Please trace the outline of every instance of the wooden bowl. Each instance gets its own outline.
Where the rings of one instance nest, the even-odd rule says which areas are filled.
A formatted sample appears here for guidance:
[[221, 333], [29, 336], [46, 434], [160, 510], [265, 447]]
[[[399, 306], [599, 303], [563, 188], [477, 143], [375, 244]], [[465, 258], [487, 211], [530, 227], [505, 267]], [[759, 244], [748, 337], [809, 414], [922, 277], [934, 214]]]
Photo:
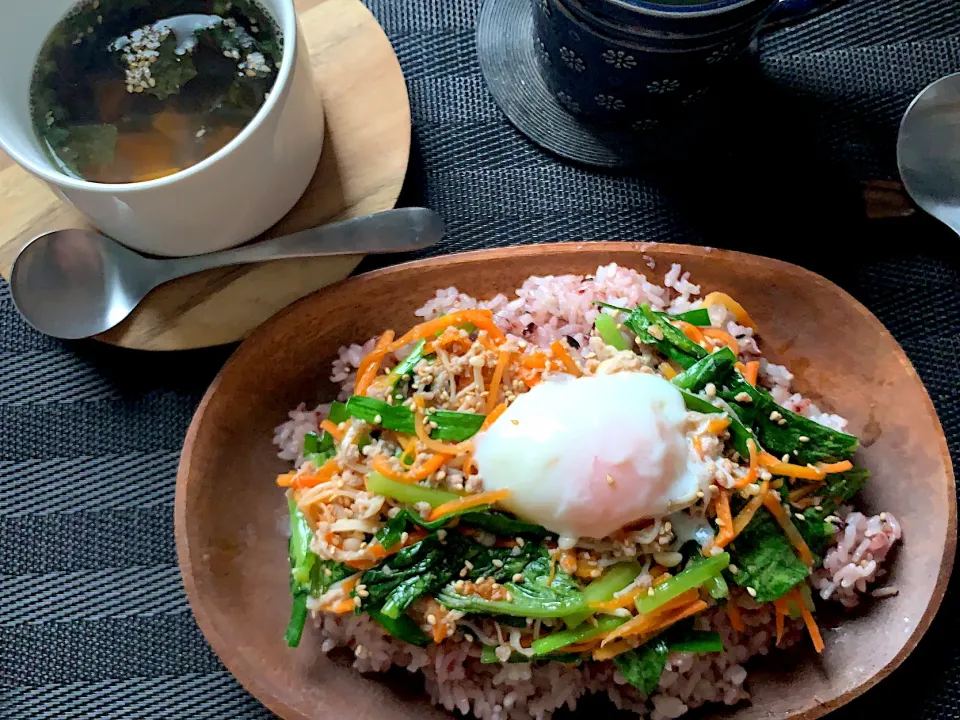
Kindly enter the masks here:
[[[749, 255], [686, 246], [618, 243], [544, 245], [476, 252], [411, 263], [356, 277], [308, 296], [264, 324], [234, 353], [204, 397], [189, 429], [178, 473], [175, 516], [177, 549], [186, 591], [199, 625], [223, 663], [253, 695], [286, 720], [329, 717], [419, 719], [449, 717], [417, 695], [362, 675], [322, 654], [309, 627], [299, 649], [287, 649], [283, 637], [289, 610], [285, 499], [272, 480], [284, 467], [271, 443], [272, 431], [299, 402], [315, 403], [336, 395], [327, 375], [339, 346], [364, 340], [390, 327], [402, 331], [414, 323], [413, 311], [441, 288], [453, 285], [479, 298], [514, 290], [531, 274], [588, 273], [609, 262], [646, 271], [644, 255], [655, 258], [659, 278], [672, 262], [680, 262], [705, 289], [725, 290], [743, 302], [760, 326], [765, 354], [793, 369], [798, 388], [820, 403], [846, 416], [864, 444], [857, 460], [875, 472], [863, 499], [867, 509], [893, 511], [904, 527], [905, 539], [895, 557], [891, 581], [901, 589], [898, 596], [876, 602], [825, 636], [827, 649], [821, 658], [773, 654], [755, 663], [749, 682], [754, 702], [716, 713], [739, 720], [816, 718], [860, 695], [895, 669], [916, 646], [940, 604], [951, 571], [956, 542], [956, 496], [947, 445], [931, 401], [903, 351], [875, 317], [843, 290], [813, 273], [782, 262]], [[419, 685], [412, 675], [399, 684]]]

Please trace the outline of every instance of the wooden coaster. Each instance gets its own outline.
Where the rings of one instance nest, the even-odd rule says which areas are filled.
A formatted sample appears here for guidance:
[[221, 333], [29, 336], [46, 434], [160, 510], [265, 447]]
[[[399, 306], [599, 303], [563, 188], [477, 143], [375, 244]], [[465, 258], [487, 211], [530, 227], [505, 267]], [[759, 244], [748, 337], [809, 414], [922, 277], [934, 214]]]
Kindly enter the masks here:
[[[282, 235], [333, 221], [389, 209], [395, 205], [403, 183], [409, 157], [411, 134], [410, 106], [403, 74], [389, 41], [374, 16], [357, 0], [296, 0], [326, 116], [325, 143], [318, 170], [300, 203], [263, 237]], [[213, 270], [175, 281], [154, 290], [126, 321], [97, 339], [124, 347], [151, 350], [172, 350], [212, 346], [240, 340], [277, 311], [307, 294], [348, 276], [363, 257], [359, 255], [327, 259], [299, 259]], [[90, 226], [82, 215], [0, 152], [0, 271], [8, 280], [11, 263], [24, 244], [37, 235], [55, 229]]]

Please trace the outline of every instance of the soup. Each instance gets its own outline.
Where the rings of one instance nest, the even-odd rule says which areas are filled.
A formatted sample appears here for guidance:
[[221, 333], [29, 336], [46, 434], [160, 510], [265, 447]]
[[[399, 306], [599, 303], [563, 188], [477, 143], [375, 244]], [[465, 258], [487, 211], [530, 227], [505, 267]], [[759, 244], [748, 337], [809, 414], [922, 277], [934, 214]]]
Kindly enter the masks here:
[[60, 170], [72, 176], [97, 183], [135, 183], [165, 177], [195, 165], [227, 145], [251, 121], [266, 100], [278, 74], [282, 55], [282, 37], [274, 21], [259, 5], [247, 0], [93, 0], [77, 6], [51, 31], [40, 52], [31, 84], [31, 113], [40, 143]]

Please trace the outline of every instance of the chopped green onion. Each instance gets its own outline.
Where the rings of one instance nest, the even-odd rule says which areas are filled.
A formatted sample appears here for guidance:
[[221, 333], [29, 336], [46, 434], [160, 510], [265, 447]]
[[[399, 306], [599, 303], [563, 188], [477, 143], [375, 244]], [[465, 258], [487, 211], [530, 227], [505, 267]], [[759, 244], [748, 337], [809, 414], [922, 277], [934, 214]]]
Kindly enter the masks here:
[[290, 620], [285, 633], [285, 637], [288, 647], [297, 647], [301, 639], [306, 620], [307, 612], [306, 604], [307, 594], [302, 592], [298, 592], [293, 597]]
[[[352, 416], [371, 424], [406, 434], [414, 434], [416, 430], [413, 411], [403, 405], [391, 405], [377, 399], [354, 395], [350, 398], [346, 406]], [[477, 433], [485, 420], [485, 415], [439, 410], [428, 416], [429, 420], [437, 425], [430, 435], [435, 439], [460, 442], [468, 439]]]
[[727, 346], [703, 358], [669, 381], [677, 387], [694, 393], [698, 392], [711, 382], [719, 385], [733, 367], [737, 360], [736, 356]]
[[543, 656], [554, 652], [567, 646], [604, 635], [626, 622], [627, 618], [612, 616], [605, 616], [599, 619], [596, 626], [591, 625], [575, 629], [571, 629], [552, 633], [533, 642], [530, 646], [536, 656]]
[[369, 492], [387, 497], [403, 502], [414, 504], [421, 502], [426, 502], [432, 507], [436, 507], [450, 501], [458, 499], [459, 495], [415, 484], [409, 484], [391, 480], [376, 472], [372, 472], [367, 475], [366, 485]]
[[338, 401], [336, 401], [331, 403], [328, 415], [328, 419], [335, 424], [339, 424], [349, 419], [350, 414], [346, 404]]
[[647, 614], [692, 589], [698, 588], [721, 573], [729, 564], [730, 558], [728, 553], [724, 552], [706, 559], [689, 567], [677, 575], [652, 588], [652, 593], [642, 594], [636, 599], [636, 607], [640, 613]]
[[422, 338], [404, 359], [388, 373], [389, 387], [393, 387], [403, 376], [411, 372], [416, 365], [423, 357], [426, 341]]
[[608, 314], [601, 312], [595, 320], [595, 327], [598, 334], [605, 344], [621, 351], [629, 349], [629, 345], [622, 335], [618, 327], [618, 323]]
[[366, 612], [391, 635], [405, 642], [421, 647], [425, 647], [430, 644], [431, 640], [413, 620], [408, 615], [401, 615], [394, 619], [373, 608], [365, 608]]
[[[643, 567], [637, 562], [625, 562], [614, 565], [606, 570], [603, 575], [592, 582], [581, 591], [585, 602], [590, 603], [606, 602], [613, 599], [616, 593], [629, 586], [641, 574]], [[565, 618], [565, 622], [568, 628], [573, 629], [595, 613], [591, 610], [585, 610]]]
[[680, 330], [674, 326], [665, 318], [654, 313], [648, 304], [644, 303], [640, 306], [640, 310], [651, 325], [656, 324], [663, 336], [663, 342], [671, 344], [683, 353], [697, 360], [707, 356], [709, 352], [704, 348], [690, 339]]
[[706, 587], [711, 597], [718, 600], [727, 598], [729, 594], [729, 589], [727, 584], [722, 575], [717, 575], [706, 582]]

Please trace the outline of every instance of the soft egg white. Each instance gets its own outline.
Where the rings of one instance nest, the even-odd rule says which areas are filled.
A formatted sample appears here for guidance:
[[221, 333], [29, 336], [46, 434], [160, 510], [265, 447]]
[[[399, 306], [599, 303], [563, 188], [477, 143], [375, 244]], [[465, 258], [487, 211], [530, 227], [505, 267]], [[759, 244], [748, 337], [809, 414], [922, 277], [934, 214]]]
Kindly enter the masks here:
[[567, 539], [583, 537], [602, 538], [637, 520], [664, 516], [693, 504], [709, 482], [709, 474], [686, 440], [687, 413], [681, 393], [665, 379], [646, 373], [620, 373], [580, 378], [560, 377], [540, 384], [518, 397], [492, 426], [477, 439], [475, 459], [486, 490], [510, 489], [510, 496], [501, 504], [509, 510]]

